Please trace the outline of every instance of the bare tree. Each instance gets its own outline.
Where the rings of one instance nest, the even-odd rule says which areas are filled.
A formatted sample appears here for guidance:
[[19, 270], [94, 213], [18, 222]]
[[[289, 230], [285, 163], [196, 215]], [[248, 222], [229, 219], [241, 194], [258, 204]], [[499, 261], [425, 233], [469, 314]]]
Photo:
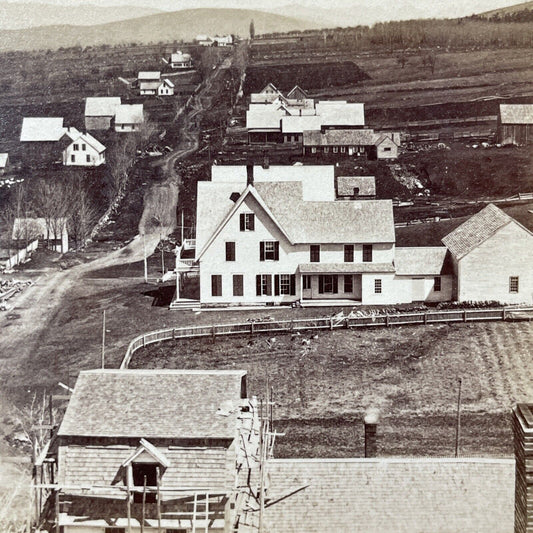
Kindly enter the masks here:
[[72, 197], [72, 210], [69, 221], [69, 232], [77, 246], [84, 244], [89, 237], [91, 229], [96, 223], [98, 216], [98, 212], [87, 191], [80, 178], [74, 187]]
[[111, 190], [111, 198], [123, 193], [128, 180], [128, 173], [134, 162], [138, 141], [135, 135], [124, 134], [110, 151], [107, 159], [107, 163], [111, 180], [110, 186]]
[[[25, 185], [23, 183], [15, 185], [10, 195], [7, 203], [0, 216], [9, 232], [14, 228], [13, 239], [24, 241], [26, 246], [34, 239], [38, 236], [38, 230], [27, 221], [32, 209], [32, 204], [31, 199], [28, 194]], [[15, 226], [15, 221], [19, 218], [19, 223]]]
[[250, 39], [251, 40], [253, 40], [255, 37], [255, 28], [253, 18], [250, 23], [249, 29]]
[[423, 54], [422, 59], [422, 64], [430, 70], [432, 74], [433, 74], [435, 70], [436, 60], [436, 56], [435, 51], [431, 50]]

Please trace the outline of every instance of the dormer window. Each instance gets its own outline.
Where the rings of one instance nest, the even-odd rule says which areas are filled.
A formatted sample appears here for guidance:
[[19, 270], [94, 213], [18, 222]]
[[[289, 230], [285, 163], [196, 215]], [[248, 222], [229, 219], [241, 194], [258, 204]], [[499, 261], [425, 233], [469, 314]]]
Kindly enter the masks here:
[[255, 229], [255, 217], [254, 213], [241, 213], [240, 216], [240, 231], [254, 231]]

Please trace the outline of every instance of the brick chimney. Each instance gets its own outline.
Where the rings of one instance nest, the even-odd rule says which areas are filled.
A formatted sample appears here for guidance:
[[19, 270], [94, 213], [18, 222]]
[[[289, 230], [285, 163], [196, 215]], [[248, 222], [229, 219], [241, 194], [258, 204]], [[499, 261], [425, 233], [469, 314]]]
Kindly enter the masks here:
[[365, 434], [365, 458], [372, 458], [377, 456], [377, 428], [379, 420], [379, 413], [376, 409], [372, 409], [367, 411], [364, 418]]
[[524, 533], [533, 532], [533, 405], [529, 404], [518, 404], [513, 410], [513, 421], [514, 443], [515, 459], [516, 463], [515, 470], [515, 522], [514, 529], [515, 533]]
[[253, 163], [250, 163], [246, 165], [247, 173], [247, 184], [249, 185], [253, 185], [254, 183], [254, 167]]

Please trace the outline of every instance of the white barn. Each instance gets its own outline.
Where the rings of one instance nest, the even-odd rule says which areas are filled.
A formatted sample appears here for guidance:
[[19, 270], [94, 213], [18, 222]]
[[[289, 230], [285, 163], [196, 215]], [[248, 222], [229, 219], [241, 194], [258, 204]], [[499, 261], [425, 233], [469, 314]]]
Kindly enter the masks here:
[[134, 132], [139, 130], [144, 120], [143, 104], [121, 104], [117, 109], [115, 119], [115, 132]]

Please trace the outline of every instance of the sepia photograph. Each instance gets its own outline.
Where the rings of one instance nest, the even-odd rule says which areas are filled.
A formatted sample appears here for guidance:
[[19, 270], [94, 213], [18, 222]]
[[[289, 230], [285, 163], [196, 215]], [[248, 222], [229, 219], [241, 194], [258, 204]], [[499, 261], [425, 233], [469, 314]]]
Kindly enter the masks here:
[[0, 533], [533, 533], [533, 1], [505, 0], [195, 0], [0, 0]]

